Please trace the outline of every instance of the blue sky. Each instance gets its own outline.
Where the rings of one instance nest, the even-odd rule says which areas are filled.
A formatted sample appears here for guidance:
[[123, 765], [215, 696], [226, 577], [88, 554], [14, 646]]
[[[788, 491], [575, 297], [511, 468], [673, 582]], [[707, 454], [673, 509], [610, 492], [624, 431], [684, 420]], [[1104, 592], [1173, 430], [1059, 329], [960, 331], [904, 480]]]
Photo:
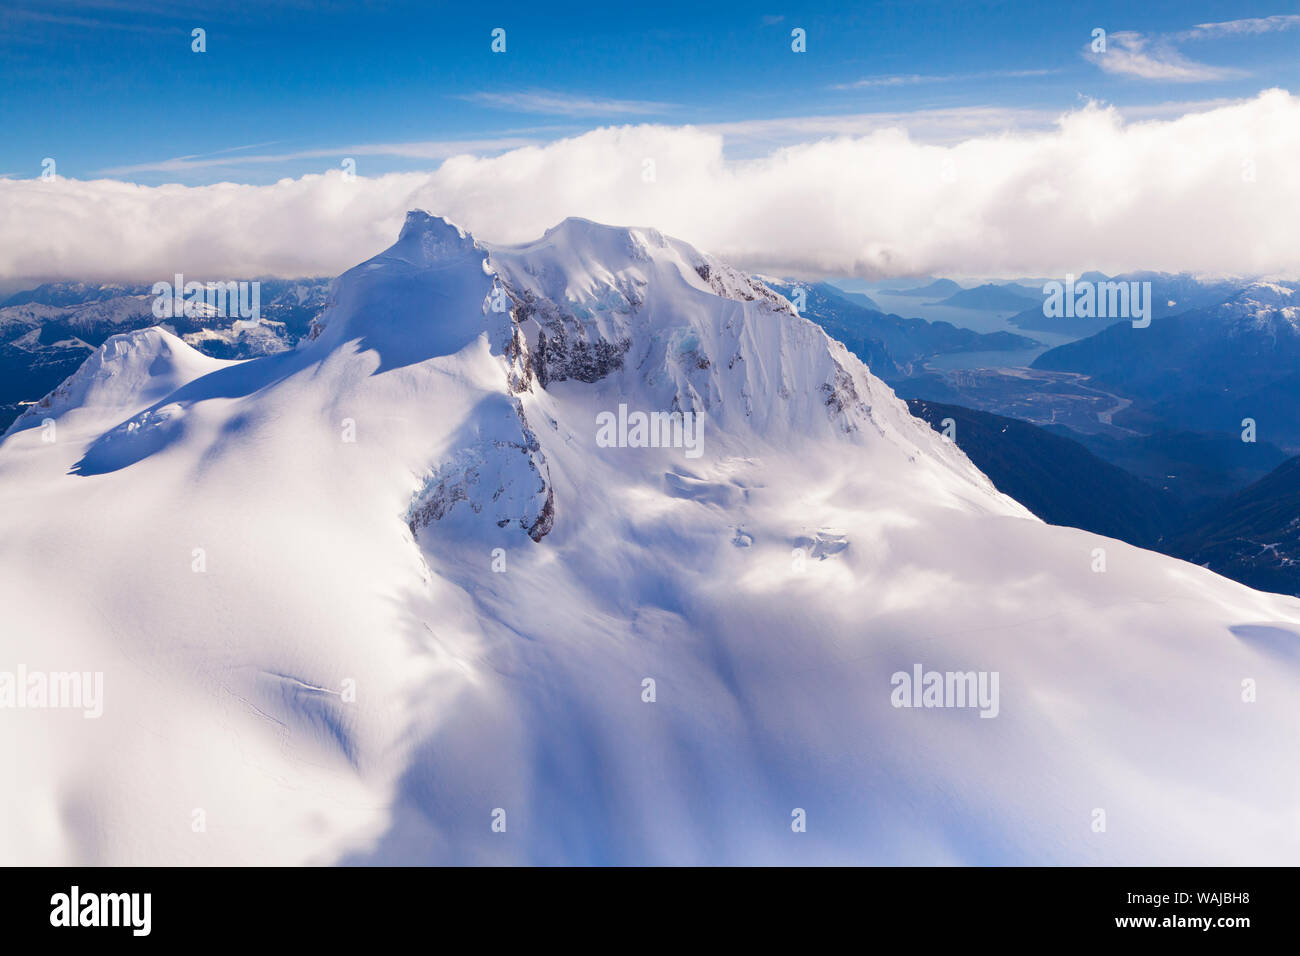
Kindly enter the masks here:
[[[8, 0], [0, 16], [0, 129], [0, 176], [35, 177], [45, 156], [56, 157], [60, 175], [82, 179], [109, 177], [144, 183], [268, 182], [334, 168], [351, 155], [361, 175], [430, 168], [451, 152], [488, 154], [517, 145], [545, 142], [607, 124], [723, 124], [730, 152], [766, 151], [780, 142], [864, 130], [900, 113], [916, 135], [941, 140], [975, 127], [1039, 125], [1088, 97], [1116, 104], [1136, 117], [1164, 115], [1178, 104], [1248, 97], [1266, 87], [1300, 88], [1300, 30], [1292, 19], [1195, 32], [1194, 25], [1290, 14], [1278, 2], [1074, 3], [1050, 13], [1038, 2], [967, 4], [900, 2], [758, 7], [727, 3], [495, 4], [272, 2], [191, 3], [144, 0]], [[1109, 30], [1112, 60], [1106, 69], [1084, 55], [1094, 27]], [[791, 29], [807, 30], [807, 54], [791, 52]], [[207, 30], [207, 53], [192, 53], [190, 30]], [[490, 52], [494, 27], [506, 29], [506, 53]]]

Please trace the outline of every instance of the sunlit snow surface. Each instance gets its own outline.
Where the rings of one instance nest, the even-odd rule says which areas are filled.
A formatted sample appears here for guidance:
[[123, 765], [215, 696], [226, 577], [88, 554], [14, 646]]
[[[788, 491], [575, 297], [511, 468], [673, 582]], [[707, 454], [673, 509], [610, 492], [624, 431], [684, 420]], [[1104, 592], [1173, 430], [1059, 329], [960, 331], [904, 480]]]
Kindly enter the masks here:
[[[96, 721], [72, 710], [0, 709], [0, 863], [1300, 863], [1300, 601], [1253, 592], [1204, 570], [1081, 531], [1046, 526], [994, 489], [955, 447], [918, 420], [858, 361], [766, 288], [674, 239], [571, 219], [524, 247], [482, 245], [441, 220], [412, 212], [396, 246], [337, 279], [315, 337], [295, 351], [239, 363], [210, 360], [160, 328], [113, 337], [72, 378], [12, 426], [0, 449], [0, 669], [103, 671], [104, 715]], [[893, 708], [890, 676], [920, 663], [926, 670], [999, 672], [1000, 710]], [[703, 413], [703, 449], [599, 447], [595, 417], [619, 408]], [[806, 833], [791, 828], [795, 808], [806, 811]]]

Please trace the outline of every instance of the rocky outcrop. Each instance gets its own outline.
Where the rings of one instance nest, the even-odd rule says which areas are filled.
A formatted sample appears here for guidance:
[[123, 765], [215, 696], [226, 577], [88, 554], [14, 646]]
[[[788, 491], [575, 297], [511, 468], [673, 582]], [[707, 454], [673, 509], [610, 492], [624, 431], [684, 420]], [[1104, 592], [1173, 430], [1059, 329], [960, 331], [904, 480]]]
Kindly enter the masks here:
[[459, 505], [478, 515], [485, 515], [499, 527], [517, 526], [538, 543], [553, 528], [555, 513], [555, 502], [547, 461], [535, 434], [529, 426], [520, 403], [513, 399], [519, 429], [516, 437], [494, 439], [461, 448], [426, 476], [408, 511], [407, 524], [414, 535], [434, 522], [448, 518]]

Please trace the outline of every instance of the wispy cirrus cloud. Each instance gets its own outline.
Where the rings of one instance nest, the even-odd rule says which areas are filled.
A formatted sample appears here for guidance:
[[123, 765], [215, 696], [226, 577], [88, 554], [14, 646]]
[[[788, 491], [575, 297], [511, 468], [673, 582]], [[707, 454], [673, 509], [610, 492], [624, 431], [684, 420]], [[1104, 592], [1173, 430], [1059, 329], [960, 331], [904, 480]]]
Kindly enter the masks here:
[[1179, 36], [1185, 39], [1199, 39], [1254, 35], [1287, 30], [1300, 27], [1300, 15], [1274, 15], [1260, 18], [1249, 18], [1199, 24]]
[[1105, 38], [1104, 49], [1097, 50], [1092, 43], [1085, 46], [1084, 57], [1106, 72], [1152, 80], [1178, 82], [1200, 82], [1227, 79], [1248, 75], [1244, 70], [1207, 64], [1190, 59], [1178, 49], [1178, 44], [1185, 42], [1248, 37], [1300, 28], [1300, 15], [1289, 14], [1203, 23], [1177, 33], [1149, 36], [1133, 31], [1115, 31]]
[[179, 28], [150, 23], [130, 22], [118, 22], [110, 19], [55, 13], [39, 10], [8, 8], [0, 12], [0, 20], [11, 30], [24, 25], [41, 25], [60, 28], [78, 28], [95, 31], [110, 30], [155, 34], [176, 34]]
[[462, 96], [463, 100], [498, 109], [516, 112], [577, 117], [642, 116], [665, 114], [676, 108], [674, 104], [656, 101], [619, 99], [579, 95], [543, 90], [499, 92], [482, 91]]
[[841, 90], [848, 90], [885, 87], [894, 87], [976, 80], [1004, 78], [1020, 78], [1037, 77], [1060, 72], [1054, 69], [1034, 69], [1030, 70], [1002, 70], [955, 74], [894, 74], [866, 77], [852, 82], [832, 85], [830, 89]]
[[485, 139], [359, 144], [329, 148], [309, 149], [269, 154], [265, 153], [239, 155], [237, 151], [256, 147], [244, 147], [207, 154], [189, 155], [99, 170], [100, 175], [119, 176], [156, 172], [185, 172], [222, 167], [275, 164], [303, 160], [363, 156], [379, 156], [411, 159], [442, 160], [456, 155], [490, 153], [537, 144], [537, 139], [521, 137], [502, 137]]
[[1201, 63], [1187, 58], [1176, 49], [1169, 38], [1150, 38], [1140, 33], [1129, 31], [1116, 31], [1107, 36], [1105, 50], [1094, 51], [1090, 45], [1085, 48], [1085, 57], [1107, 73], [1132, 76], [1144, 79], [1177, 82], [1200, 82], [1226, 79], [1245, 75], [1243, 71]]

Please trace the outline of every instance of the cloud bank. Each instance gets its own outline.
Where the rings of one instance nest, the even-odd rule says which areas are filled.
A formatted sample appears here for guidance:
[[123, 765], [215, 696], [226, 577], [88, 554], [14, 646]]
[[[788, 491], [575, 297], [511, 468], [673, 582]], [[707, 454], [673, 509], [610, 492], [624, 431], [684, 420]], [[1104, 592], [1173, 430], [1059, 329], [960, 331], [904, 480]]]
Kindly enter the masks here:
[[178, 272], [203, 277], [333, 275], [391, 245], [407, 208], [420, 207], [444, 215], [489, 241], [520, 243], [573, 214], [609, 223], [654, 226], [745, 268], [772, 273], [877, 277], [926, 274], [1045, 275], [1144, 268], [1217, 273], [1300, 275], [1300, 97], [1272, 89], [1253, 99], [1171, 119], [1126, 123], [1116, 109], [1089, 105], [1064, 115], [1049, 131], [977, 135], [949, 145], [918, 144], [901, 127], [783, 147], [751, 160], [727, 159], [721, 132], [655, 125], [608, 128], [491, 157], [454, 156], [432, 172], [346, 178], [340, 171], [270, 184], [144, 187], [111, 180], [0, 180], [0, 278], [149, 280]]

